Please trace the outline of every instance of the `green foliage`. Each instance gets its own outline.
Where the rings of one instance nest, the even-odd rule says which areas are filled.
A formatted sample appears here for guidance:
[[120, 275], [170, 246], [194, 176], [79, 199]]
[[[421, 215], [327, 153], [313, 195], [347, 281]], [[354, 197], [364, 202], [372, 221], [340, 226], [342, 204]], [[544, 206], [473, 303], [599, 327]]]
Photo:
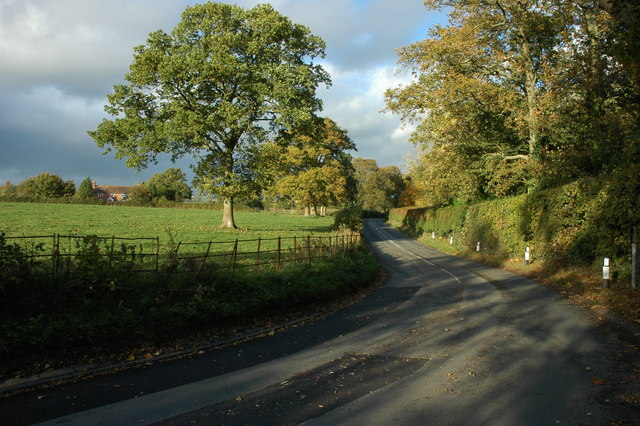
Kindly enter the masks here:
[[363, 221], [364, 212], [361, 206], [356, 204], [352, 204], [338, 211], [334, 215], [334, 229], [346, 229], [354, 232], [358, 232], [362, 230], [364, 222]]
[[430, 233], [434, 232], [439, 236], [445, 236], [455, 232], [459, 232], [464, 224], [467, 209], [467, 205], [460, 205], [440, 208], [400, 208], [391, 210], [389, 216], [389, 220], [392, 225], [405, 229], [418, 236], [424, 233]]
[[399, 207], [400, 197], [405, 188], [405, 182], [401, 172], [397, 167], [391, 166], [379, 168], [375, 160], [368, 159], [356, 158], [353, 162], [357, 184], [358, 196], [357, 201], [367, 210], [377, 211], [385, 214], [392, 208]]
[[131, 272], [135, 265], [135, 256], [136, 246], [121, 243], [116, 247], [110, 247], [111, 242], [107, 239], [94, 236], [86, 236], [76, 242], [76, 249], [74, 257], [74, 264], [73, 268], [74, 272], [80, 275], [80, 279], [84, 285], [88, 285], [92, 291], [101, 287], [105, 287], [113, 291], [120, 283], [129, 281]]
[[19, 198], [36, 201], [46, 201], [53, 198], [69, 197], [75, 194], [75, 186], [72, 181], [64, 181], [60, 176], [46, 172], [44, 172], [36, 176], [28, 178], [17, 186], [15, 195]]
[[5, 233], [0, 233], [0, 291], [4, 291], [13, 287], [21, 286], [27, 283], [31, 280], [34, 273], [39, 272], [39, 264], [33, 260], [32, 254], [37, 254], [42, 252], [42, 245], [38, 245], [32, 248], [34, 253], [29, 253], [17, 244], [9, 242], [5, 237]]
[[163, 172], [153, 175], [144, 185], [150, 192], [153, 198], [157, 200], [163, 198], [170, 201], [180, 201], [191, 198], [192, 194], [191, 188], [189, 186], [186, 182], [186, 176], [183, 171], [177, 168], [169, 168]]
[[150, 190], [146, 186], [141, 184], [138, 184], [133, 187], [128, 195], [128, 203], [135, 206], [147, 206], [152, 204], [153, 200], [153, 196]]
[[83, 201], [89, 200], [93, 198], [93, 189], [91, 178], [87, 176], [80, 184], [75, 194], [77, 198]]
[[150, 34], [146, 44], [136, 47], [130, 73], [125, 76], [128, 84], [115, 86], [105, 110], [115, 118], [104, 120], [90, 135], [100, 147], [115, 151], [116, 158], [125, 159], [127, 166], [139, 169], [154, 161], [159, 153], [170, 153], [173, 159], [192, 154], [197, 162], [193, 169], [196, 175], [195, 184], [204, 192], [218, 195], [225, 199], [223, 226], [235, 227], [233, 216], [233, 199], [246, 196], [259, 190], [254, 170], [255, 146], [266, 142], [272, 135], [299, 130], [313, 120], [322, 103], [314, 96], [318, 84], [331, 82], [329, 76], [313, 59], [324, 56], [325, 45], [321, 38], [311, 34], [308, 28], [294, 23], [267, 4], [248, 9], [220, 3], [210, 2], [186, 8], [179, 23], [170, 34], [160, 30]]
[[12, 184], [9, 180], [7, 180], [4, 185], [0, 187], [0, 200], [5, 201], [10, 201], [15, 199], [16, 197], [16, 186]]
[[348, 136], [346, 131], [342, 129], [332, 120], [326, 117], [319, 120], [311, 134], [290, 134], [285, 136], [292, 142], [284, 145], [280, 139], [263, 146], [260, 154], [262, 158], [261, 175], [268, 183], [268, 189], [264, 192], [268, 198], [291, 200], [300, 206], [316, 208], [322, 206], [335, 206], [345, 204], [352, 198], [355, 191], [353, 179], [353, 168], [351, 164], [351, 155], [346, 152], [355, 149], [355, 145]]
[[532, 0], [491, 2], [427, 0], [424, 5], [432, 9], [448, 9], [450, 20], [448, 26], [433, 26], [426, 39], [399, 49], [399, 64], [413, 72], [414, 79], [407, 85], [387, 90], [387, 110], [403, 115], [402, 120], [416, 125], [411, 139], [421, 151], [411, 166], [410, 174], [418, 205], [435, 206], [513, 196], [564, 185], [587, 176], [609, 175], [617, 169], [622, 170], [640, 161], [638, 59], [638, 8], [624, 2], [540, 2]]
[[390, 214], [390, 222], [396, 226], [402, 226], [417, 235], [434, 231], [441, 237], [451, 230], [461, 234], [465, 249], [474, 250], [476, 242], [480, 241], [483, 248], [503, 259], [522, 256], [525, 247], [529, 246], [534, 257], [551, 261], [561, 261], [576, 265], [600, 263], [603, 257], [613, 258], [623, 271], [628, 271], [630, 262], [630, 239], [632, 227], [640, 224], [640, 183], [637, 178], [640, 174], [640, 166], [635, 165], [622, 170], [595, 178], [587, 178], [559, 187], [524, 195], [470, 205], [440, 208], [406, 209], [393, 209]]

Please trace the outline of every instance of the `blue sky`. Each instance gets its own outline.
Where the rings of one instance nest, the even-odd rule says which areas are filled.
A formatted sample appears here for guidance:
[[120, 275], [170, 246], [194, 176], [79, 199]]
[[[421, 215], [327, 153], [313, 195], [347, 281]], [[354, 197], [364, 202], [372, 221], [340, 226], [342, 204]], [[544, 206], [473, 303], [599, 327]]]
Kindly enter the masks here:
[[[78, 182], [89, 176], [104, 184], [127, 185], [146, 180], [152, 175], [174, 165], [166, 160], [139, 173], [129, 169], [111, 155], [104, 155], [87, 134], [87, 130], [94, 130], [105, 115], [103, 108], [114, 84], [121, 83], [132, 59], [133, 47], [144, 43], [148, 34], [159, 29], [169, 32], [178, 21], [185, 6], [196, 2], [163, 0], [0, 0], [0, 184], [7, 180], [17, 183], [44, 170]], [[381, 165], [403, 166], [414, 147], [407, 142], [410, 129], [402, 129], [398, 116], [379, 113], [384, 107], [383, 90], [407, 82], [407, 76], [396, 74], [396, 49], [425, 37], [429, 26], [445, 22], [446, 16], [427, 10], [420, 0], [272, 0], [271, 5], [294, 21], [307, 26], [327, 42], [327, 56], [322, 65], [331, 73], [333, 85], [329, 88], [321, 87], [317, 93], [324, 103], [323, 115], [331, 117], [348, 132], [358, 148], [353, 157], [373, 158]], [[249, 8], [264, 1], [238, 0], [225, 2]], [[189, 159], [178, 161], [177, 166], [188, 172]]]

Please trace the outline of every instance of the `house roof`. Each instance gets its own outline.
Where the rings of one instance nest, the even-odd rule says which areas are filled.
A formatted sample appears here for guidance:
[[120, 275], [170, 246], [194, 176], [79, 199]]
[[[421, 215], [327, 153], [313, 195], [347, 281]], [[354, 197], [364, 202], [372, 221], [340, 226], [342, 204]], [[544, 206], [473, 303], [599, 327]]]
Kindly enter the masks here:
[[107, 193], [115, 193], [120, 194], [125, 193], [129, 193], [133, 187], [131, 186], [123, 186], [103, 185], [99, 185], [95, 186], [94, 191], [99, 191]]

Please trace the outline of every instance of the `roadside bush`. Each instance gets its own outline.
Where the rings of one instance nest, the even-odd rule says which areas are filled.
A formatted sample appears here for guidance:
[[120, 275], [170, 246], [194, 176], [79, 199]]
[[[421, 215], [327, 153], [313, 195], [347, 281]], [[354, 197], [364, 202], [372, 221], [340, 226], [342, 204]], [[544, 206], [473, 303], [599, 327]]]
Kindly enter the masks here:
[[[33, 260], [33, 256], [24, 248], [15, 243], [9, 243], [5, 237], [5, 233], [0, 233], [0, 291], [12, 291], [34, 279], [34, 275], [41, 271], [39, 269], [40, 264]], [[43, 251], [42, 244], [33, 246], [31, 250], [36, 254]]]
[[363, 210], [361, 206], [354, 204], [352, 204], [334, 213], [334, 227], [337, 229], [347, 229], [357, 233], [362, 230], [364, 224], [363, 219]]

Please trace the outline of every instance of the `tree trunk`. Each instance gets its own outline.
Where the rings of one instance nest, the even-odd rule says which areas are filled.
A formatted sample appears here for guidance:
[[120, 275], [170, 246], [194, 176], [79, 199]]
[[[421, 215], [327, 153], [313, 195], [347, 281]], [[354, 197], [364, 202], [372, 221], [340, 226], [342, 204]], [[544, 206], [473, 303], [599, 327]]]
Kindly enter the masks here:
[[234, 217], [233, 204], [234, 202], [232, 197], [224, 198], [223, 219], [222, 223], [220, 228], [229, 228], [236, 229], [237, 227], [235, 224]]
[[310, 208], [309, 206], [305, 206], [304, 209], [304, 215], [305, 217], [309, 217], [310, 215]]
[[534, 69], [533, 59], [531, 56], [529, 41], [525, 39], [525, 35], [523, 33], [523, 42], [521, 47], [525, 63], [525, 85], [527, 109], [528, 142], [529, 146], [528, 149], [529, 159], [535, 161], [539, 160], [538, 156], [539, 152], [539, 142], [540, 136], [538, 116], [538, 97], [536, 91], [536, 86], [538, 79]]
[[233, 192], [228, 190], [231, 188], [234, 165], [233, 150], [237, 142], [235, 141], [227, 145], [224, 155], [224, 183], [223, 183], [225, 191], [223, 192], [224, 196], [223, 207], [223, 220], [220, 228], [229, 228], [236, 229], [237, 227], [234, 220], [234, 210], [233, 212], [234, 201], [233, 196], [228, 194], [233, 194]]

